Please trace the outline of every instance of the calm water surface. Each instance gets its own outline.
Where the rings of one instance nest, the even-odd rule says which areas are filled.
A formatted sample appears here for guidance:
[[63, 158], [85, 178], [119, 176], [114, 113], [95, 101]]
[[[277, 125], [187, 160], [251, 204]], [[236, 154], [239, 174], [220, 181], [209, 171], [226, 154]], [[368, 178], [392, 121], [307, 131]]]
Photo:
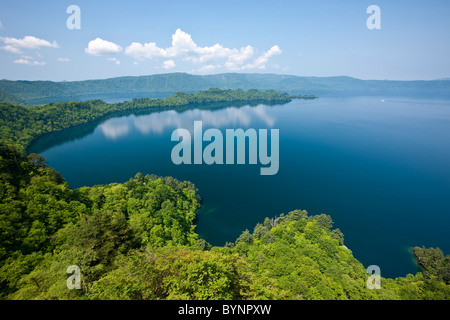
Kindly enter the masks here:
[[[447, 255], [450, 251], [450, 101], [395, 98], [358, 97], [354, 98], [322, 98], [310, 101], [296, 100], [284, 105], [231, 106], [221, 105], [181, 111], [164, 111], [137, 115], [129, 114], [76, 127], [42, 137], [32, 147], [30, 151], [43, 153], [50, 166], [61, 172], [72, 188], [126, 181], [138, 172], [166, 176], [194, 182], [203, 200], [203, 207], [198, 211], [197, 232], [213, 245], [222, 245], [228, 241], [232, 242], [245, 229], [252, 230], [256, 223], [295, 209], [306, 209], [310, 215], [328, 213], [345, 235], [345, 243], [365, 266], [373, 264], [380, 266], [382, 276], [389, 277], [401, 276], [418, 271], [409, 250], [413, 246], [440, 247]], [[278, 174], [271, 176], [260, 176], [260, 165], [174, 165], [171, 160], [171, 150], [176, 143], [170, 140], [172, 131], [177, 128], [193, 129], [194, 120], [203, 120], [203, 130], [213, 127], [223, 130], [231, 128], [280, 129], [280, 166]]]

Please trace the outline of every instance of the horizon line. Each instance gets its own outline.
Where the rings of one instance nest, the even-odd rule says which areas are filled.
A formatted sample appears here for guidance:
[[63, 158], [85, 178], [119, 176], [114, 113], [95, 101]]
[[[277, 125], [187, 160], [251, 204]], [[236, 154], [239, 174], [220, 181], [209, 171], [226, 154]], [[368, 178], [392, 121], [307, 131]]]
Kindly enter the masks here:
[[35, 80], [17, 79], [15, 80], [2, 78], [0, 81], [16, 81], [39, 82], [52, 82], [56, 83], [65, 82], [72, 82], [95, 81], [108, 80], [112, 79], [123, 78], [131, 78], [146, 77], [162, 75], [184, 74], [186, 75], [202, 77], [213, 76], [228, 75], [232, 74], [241, 75], [267, 75], [284, 76], [304, 78], [349, 78], [357, 80], [366, 81], [390, 81], [403, 82], [426, 81], [450, 81], [450, 77], [446, 77], [434, 79], [427, 79], [429, 80], [421, 79], [404, 80], [392, 79], [364, 79], [346, 75], [328, 76], [322, 76], [300, 75], [280, 73], [275, 73], [271, 72], [267, 73], [251, 72], [225, 72], [210, 74], [198, 74], [180, 71], [178, 72], [172, 72], [160, 73], [137, 75], [128, 75], [112, 77], [102, 78], [95, 78], [79, 80]]

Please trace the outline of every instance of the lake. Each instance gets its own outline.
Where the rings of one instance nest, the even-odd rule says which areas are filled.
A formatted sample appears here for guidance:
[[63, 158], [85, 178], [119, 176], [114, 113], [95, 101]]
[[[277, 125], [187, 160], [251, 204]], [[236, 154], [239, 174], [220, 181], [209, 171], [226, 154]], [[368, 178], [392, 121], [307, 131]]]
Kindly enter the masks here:
[[[36, 141], [29, 151], [44, 154], [49, 165], [59, 171], [73, 188], [126, 181], [138, 172], [192, 181], [196, 185], [203, 200], [202, 208], [198, 212], [197, 233], [213, 245], [224, 245], [227, 241], [232, 242], [246, 229], [252, 230], [256, 223], [295, 209], [305, 209], [311, 215], [326, 213], [332, 217], [335, 228], [340, 228], [345, 237], [345, 244], [365, 266], [379, 265], [382, 277], [395, 277], [417, 272], [410, 250], [412, 246], [440, 247], [446, 255], [450, 253], [450, 101], [426, 99], [367, 97], [346, 98], [321, 98], [314, 100], [297, 100], [281, 105], [243, 105], [221, 104], [195, 107], [191, 109], [123, 114], [47, 135]], [[252, 165], [174, 165], [171, 160], [171, 150], [178, 142], [171, 142], [171, 134], [177, 127], [192, 130], [195, 120], [203, 121], [203, 131], [209, 128], [228, 129], [279, 129], [279, 172], [275, 175], [260, 175], [260, 164]]]

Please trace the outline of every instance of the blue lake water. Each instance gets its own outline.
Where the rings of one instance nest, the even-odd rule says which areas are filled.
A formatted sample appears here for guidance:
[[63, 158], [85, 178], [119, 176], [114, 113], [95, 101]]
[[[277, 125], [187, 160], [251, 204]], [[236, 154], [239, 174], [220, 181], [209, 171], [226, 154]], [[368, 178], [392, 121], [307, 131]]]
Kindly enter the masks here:
[[[203, 200], [202, 208], [198, 211], [197, 232], [213, 245], [223, 245], [228, 241], [233, 242], [245, 228], [251, 231], [256, 223], [295, 209], [306, 209], [310, 215], [325, 213], [332, 217], [335, 227], [340, 228], [345, 236], [345, 244], [364, 265], [379, 265], [382, 277], [395, 277], [417, 272], [417, 268], [409, 251], [412, 246], [440, 247], [447, 255], [450, 250], [450, 101], [401, 98], [354, 97], [350, 98], [321, 98], [314, 100], [297, 100], [281, 105], [260, 105], [252, 106], [214, 105], [185, 110], [120, 115], [44, 136], [31, 147], [30, 151], [43, 154], [51, 167], [59, 171], [73, 188], [126, 181], [138, 172], [173, 177], [194, 182]], [[171, 141], [171, 133], [177, 128], [193, 129], [194, 120], [202, 120], [204, 130], [209, 128], [228, 129], [279, 129], [280, 139], [279, 172], [272, 176], [260, 176], [260, 165], [174, 165], [171, 160], [171, 150], [177, 143]]]

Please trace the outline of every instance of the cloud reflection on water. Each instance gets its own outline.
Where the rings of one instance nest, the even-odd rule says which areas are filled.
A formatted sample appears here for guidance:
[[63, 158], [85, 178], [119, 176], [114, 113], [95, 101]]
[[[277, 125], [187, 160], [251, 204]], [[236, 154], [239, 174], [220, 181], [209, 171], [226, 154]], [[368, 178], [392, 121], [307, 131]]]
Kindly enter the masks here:
[[255, 107], [246, 106], [238, 108], [234, 107], [218, 110], [202, 110], [198, 109], [190, 110], [180, 113], [172, 110], [161, 112], [156, 112], [146, 115], [140, 115], [138, 116], [132, 115], [124, 117], [110, 119], [106, 121], [99, 126], [105, 137], [113, 140], [125, 136], [130, 133], [132, 128], [137, 129], [142, 135], [155, 134], [161, 134], [167, 129], [172, 129], [183, 128], [192, 129], [194, 121], [201, 120], [204, 127], [225, 128], [241, 127], [243, 128], [250, 127], [254, 120], [262, 121], [265, 125], [271, 128], [275, 123], [275, 118], [267, 113], [268, 107], [264, 105], [259, 105]]

